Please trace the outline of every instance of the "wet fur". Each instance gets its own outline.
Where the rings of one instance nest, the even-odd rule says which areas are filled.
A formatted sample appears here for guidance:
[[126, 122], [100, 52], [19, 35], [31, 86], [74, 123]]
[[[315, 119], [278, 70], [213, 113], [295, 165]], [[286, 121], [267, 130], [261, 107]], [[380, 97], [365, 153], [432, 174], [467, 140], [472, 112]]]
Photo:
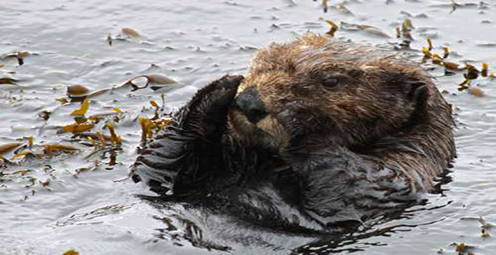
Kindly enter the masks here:
[[[232, 215], [249, 224], [292, 232], [319, 231], [348, 222], [359, 222], [411, 206], [420, 200], [422, 193], [432, 190], [435, 178], [448, 167], [455, 154], [452, 129], [454, 125], [450, 108], [436, 88], [428, 74], [418, 66], [399, 56], [374, 47], [339, 41], [316, 35], [307, 35], [291, 43], [275, 44], [257, 53], [246, 76], [225, 76], [199, 91], [191, 101], [176, 114], [174, 120], [151, 142], [143, 148], [133, 168], [134, 181], [143, 181], [164, 200], [182, 202], [208, 209], [212, 212]], [[233, 99], [244, 90], [252, 87], [257, 90], [269, 114], [255, 125], [249, 122], [232, 104]], [[321, 86], [327, 75], [339, 77], [340, 86], [330, 89]]]
[[[232, 134], [248, 144], [277, 144], [281, 154], [293, 151], [315, 151], [319, 148], [325, 150], [331, 147], [341, 146], [359, 154], [380, 160], [383, 165], [393, 169], [401, 166], [413, 186], [422, 186], [421, 190], [430, 190], [433, 178], [442, 172], [455, 155], [455, 150], [452, 129], [454, 125], [451, 113], [451, 106], [445, 102], [427, 73], [416, 64], [408, 61], [403, 57], [374, 47], [361, 45], [310, 35], [288, 44], [275, 44], [257, 54], [247, 75], [238, 89], [238, 94], [248, 87], [256, 87], [269, 112], [270, 124], [260, 123], [259, 130], [266, 130], [275, 141], [267, 142], [267, 135], [252, 135], [249, 130], [256, 132], [247, 121], [231, 110]], [[341, 88], [327, 89], [320, 84], [323, 77], [330, 74], [340, 78]]]

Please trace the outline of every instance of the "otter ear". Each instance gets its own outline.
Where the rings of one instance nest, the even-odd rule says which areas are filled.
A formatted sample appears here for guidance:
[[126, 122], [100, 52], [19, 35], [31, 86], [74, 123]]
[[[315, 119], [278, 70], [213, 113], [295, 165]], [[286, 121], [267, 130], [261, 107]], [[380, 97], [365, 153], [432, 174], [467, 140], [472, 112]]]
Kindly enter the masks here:
[[411, 121], [413, 127], [417, 122], [417, 124], [425, 121], [425, 118], [428, 118], [429, 114], [428, 113], [429, 88], [429, 86], [427, 82], [416, 80], [411, 80], [404, 83], [406, 92], [406, 96], [409, 101], [415, 106], [415, 110], [412, 116]]
[[409, 82], [405, 82], [405, 89], [407, 94], [407, 98], [411, 101], [416, 103], [418, 109], [424, 109], [426, 106], [428, 100], [429, 92], [429, 87], [427, 83], [420, 81], [407, 81]]

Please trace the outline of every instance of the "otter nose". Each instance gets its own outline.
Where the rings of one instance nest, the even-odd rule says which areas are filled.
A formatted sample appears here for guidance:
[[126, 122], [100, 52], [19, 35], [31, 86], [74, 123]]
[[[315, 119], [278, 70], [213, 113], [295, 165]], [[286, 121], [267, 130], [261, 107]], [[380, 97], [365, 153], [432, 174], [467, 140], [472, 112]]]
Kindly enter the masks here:
[[262, 119], [267, 115], [263, 101], [259, 97], [257, 90], [253, 88], [246, 89], [237, 96], [235, 100], [235, 104], [240, 111], [246, 116], [249, 121], [255, 124]]

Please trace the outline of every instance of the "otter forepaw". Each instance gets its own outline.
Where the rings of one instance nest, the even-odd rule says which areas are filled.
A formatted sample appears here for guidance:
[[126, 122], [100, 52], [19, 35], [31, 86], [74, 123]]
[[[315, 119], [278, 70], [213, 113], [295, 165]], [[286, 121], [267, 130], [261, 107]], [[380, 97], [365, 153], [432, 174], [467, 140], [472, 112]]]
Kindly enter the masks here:
[[182, 125], [188, 132], [192, 132], [198, 136], [206, 138], [207, 140], [220, 139], [226, 127], [228, 109], [232, 101], [236, 94], [239, 85], [243, 79], [243, 76], [239, 75], [227, 75], [211, 83], [204, 88], [198, 91], [197, 93], [188, 104], [184, 107], [180, 113], [182, 121]]

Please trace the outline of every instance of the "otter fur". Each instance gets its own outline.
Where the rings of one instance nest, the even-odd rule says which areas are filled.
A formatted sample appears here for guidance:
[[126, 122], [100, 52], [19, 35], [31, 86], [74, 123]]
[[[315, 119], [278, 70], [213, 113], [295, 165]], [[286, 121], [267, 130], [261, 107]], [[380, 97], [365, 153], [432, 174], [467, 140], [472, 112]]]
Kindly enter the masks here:
[[[172, 122], [141, 150], [132, 171], [133, 179], [145, 183], [164, 200], [180, 202], [207, 208], [212, 212], [229, 214], [244, 222], [262, 227], [298, 232], [307, 229], [324, 229], [352, 222], [362, 223], [368, 219], [389, 214], [416, 204], [422, 199], [423, 194], [433, 189], [436, 178], [448, 167], [455, 156], [453, 132], [454, 124], [450, 106], [438, 91], [429, 75], [420, 67], [403, 56], [376, 47], [342, 41], [317, 35], [306, 35], [292, 42], [273, 45], [258, 51], [246, 76], [225, 76], [203, 88], [181, 109], [174, 115]], [[294, 215], [306, 220], [294, 221]]]

